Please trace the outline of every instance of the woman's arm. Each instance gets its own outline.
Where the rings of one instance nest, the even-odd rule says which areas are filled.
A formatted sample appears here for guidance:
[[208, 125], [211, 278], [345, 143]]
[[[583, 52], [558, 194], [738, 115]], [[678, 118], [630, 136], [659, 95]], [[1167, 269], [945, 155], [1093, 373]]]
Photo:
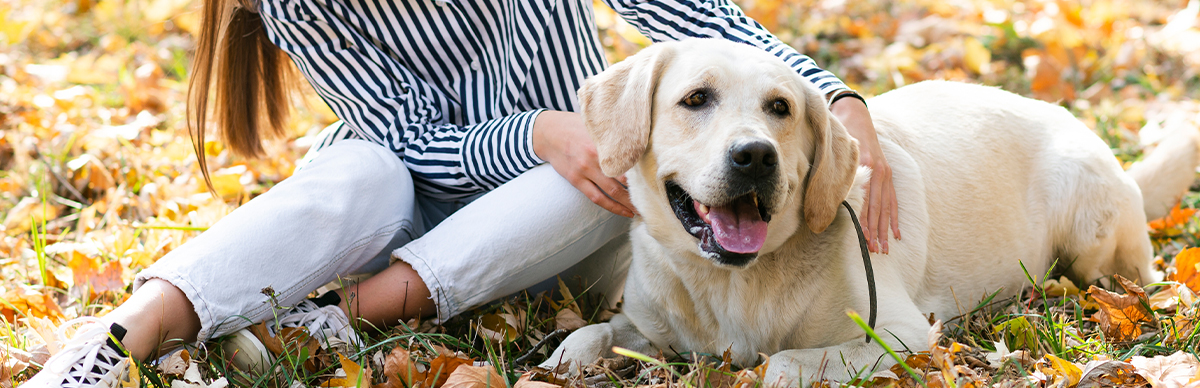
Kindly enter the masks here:
[[543, 162], [533, 150], [533, 127], [543, 110], [525, 111], [469, 125], [450, 125], [438, 105], [431, 97], [437, 94], [417, 75], [383, 51], [367, 38], [338, 18], [332, 10], [316, 2], [297, 2], [287, 5], [282, 2], [264, 2], [260, 12], [270, 40], [288, 54], [321, 97], [359, 138], [385, 146], [404, 160], [414, 178], [418, 190], [443, 199], [461, 198], [494, 188]]

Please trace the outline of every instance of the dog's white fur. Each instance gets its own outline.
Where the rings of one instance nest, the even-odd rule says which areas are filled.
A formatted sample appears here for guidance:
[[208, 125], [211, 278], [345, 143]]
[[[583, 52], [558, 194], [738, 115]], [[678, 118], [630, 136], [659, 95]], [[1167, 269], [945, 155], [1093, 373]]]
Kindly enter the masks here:
[[[755, 365], [761, 353], [770, 355], [767, 382], [792, 385], [817, 375], [843, 380], [856, 370], [888, 367], [894, 362], [847, 317], [847, 309], [867, 316], [868, 293], [856, 231], [840, 202], [846, 198], [860, 215], [869, 170], [857, 167], [857, 144], [827, 109], [815, 88], [776, 58], [750, 46], [715, 40], [691, 40], [657, 44], [587, 81], [580, 93], [586, 125], [594, 138], [605, 174], [628, 176], [632, 200], [640, 214], [630, 231], [635, 254], [626, 285], [624, 313], [605, 323], [585, 327], [572, 334], [542, 366], [549, 367], [572, 362], [590, 363], [619, 346], [646, 353], [705, 352], [718, 355], [730, 347], [736, 364]], [[924, 82], [892, 91], [868, 101], [881, 146], [893, 170], [903, 240], [892, 240], [889, 255], [872, 255], [879, 302], [876, 330], [893, 349], [926, 350], [929, 313], [942, 320], [965, 313], [982, 297], [1001, 289], [1000, 297], [1010, 296], [1029, 284], [1022, 266], [1035, 276], [1048, 272], [1056, 259], [1066, 275], [1083, 285], [1117, 274], [1142, 283], [1154, 280], [1143, 203], [1168, 203], [1186, 190], [1176, 182], [1190, 182], [1196, 165], [1197, 133], [1181, 136], [1169, 151], [1152, 154], [1134, 178], [1122, 170], [1105, 143], [1063, 108], [989, 87], [949, 82]], [[732, 141], [749, 137], [768, 140], [779, 152], [779, 174], [766, 241], [757, 259], [742, 267], [722, 266], [705, 256], [669, 206], [663, 182], [675, 181], [700, 203], [721, 203], [722, 168]], [[688, 93], [703, 86], [712, 91], [714, 102], [708, 110], [688, 109], [679, 103]], [[789, 102], [789, 117], [774, 116], [763, 107], [777, 97]]]

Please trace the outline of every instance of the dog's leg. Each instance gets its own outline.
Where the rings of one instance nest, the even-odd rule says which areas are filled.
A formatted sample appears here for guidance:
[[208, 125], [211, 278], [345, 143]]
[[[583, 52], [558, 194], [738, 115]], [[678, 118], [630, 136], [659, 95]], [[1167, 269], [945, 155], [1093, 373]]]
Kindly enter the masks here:
[[572, 333], [564, 341], [540, 367], [552, 370], [561, 365], [567, 365], [569, 375], [578, 375], [580, 366], [593, 363], [602, 357], [616, 357], [611, 348], [616, 346], [643, 353], [650, 353], [655, 352], [655, 348], [624, 314], [617, 314], [609, 322], [586, 326]]
[[[784, 350], [772, 355], [768, 361], [768, 366], [764, 380], [767, 386], [804, 386], [821, 379], [827, 379], [844, 382], [849, 381], [854, 378], [867, 378], [876, 371], [885, 369], [895, 364], [895, 360], [886, 353], [877, 341], [866, 343], [864, 336], [838, 345], [821, 348]], [[910, 351], [915, 352], [928, 350], [929, 333], [930, 325], [919, 315], [915, 314], [909, 319], [898, 319], [876, 328], [876, 332], [895, 352]]]

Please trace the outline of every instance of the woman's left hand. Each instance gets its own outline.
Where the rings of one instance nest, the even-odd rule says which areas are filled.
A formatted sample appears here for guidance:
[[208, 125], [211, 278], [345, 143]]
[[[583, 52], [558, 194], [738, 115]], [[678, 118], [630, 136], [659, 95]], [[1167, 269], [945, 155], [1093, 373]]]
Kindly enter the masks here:
[[867, 205], [862, 214], [864, 233], [868, 239], [869, 251], [888, 254], [889, 230], [897, 240], [901, 239], [898, 223], [897, 202], [895, 191], [892, 182], [892, 170], [881, 150], [871, 116], [864, 102], [854, 98], [840, 98], [830, 108], [832, 112], [841, 122], [855, 139], [859, 141], [859, 164], [872, 169], [870, 180], [866, 187]]

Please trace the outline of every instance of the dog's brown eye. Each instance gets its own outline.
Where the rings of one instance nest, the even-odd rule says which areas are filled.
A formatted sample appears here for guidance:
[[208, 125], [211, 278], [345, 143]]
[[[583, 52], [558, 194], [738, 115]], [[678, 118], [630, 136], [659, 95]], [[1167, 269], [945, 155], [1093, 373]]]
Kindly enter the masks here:
[[781, 99], [779, 100], [775, 100], [771, 105], [771, 109], [775, 114], [782, 115], [787, 115], [789, 112], [789, 107], [786, 101]]
[[690, 107], [699, 107], [705, 105], [708, 101], [709, 96], [707, 92], [702, 90], [698, 90], [693, 92], [683, 99], [682, 103]]

